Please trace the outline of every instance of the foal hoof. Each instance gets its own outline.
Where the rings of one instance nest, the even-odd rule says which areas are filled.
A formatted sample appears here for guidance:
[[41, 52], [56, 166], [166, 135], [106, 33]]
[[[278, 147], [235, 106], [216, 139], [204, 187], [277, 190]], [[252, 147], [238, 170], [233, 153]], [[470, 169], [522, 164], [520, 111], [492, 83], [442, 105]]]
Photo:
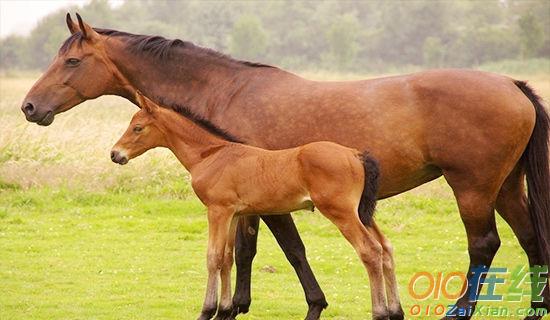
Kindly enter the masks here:
[[384, 312], [373, 313], [373, 315], [372, 319], [375, 320], [389, 320], [390, 318], [389, 312], [386, 311]]
[[216, 312], [216, 308], [213, 309], [203, 310], [197, 320], [210, 320], [214, 316]]
[[233, 308], [230, 308], [226, 309], [219, 309], [216, 316], [214, 320], [235, 320], [235, 316], [233, 314]]
[[446, 316], [440, 319], [441, 320], [468, 320], [472, 317], [460, 316]]
[[392, 320], [403, 320], [405, 319], [404, 314], [404, 312], [400, 304], [399, 307], [399, 308], [395, 310], [391, 310], [390, 308], [389, 315], [389, 319]]
[[402, 313], [393, 313], [389, 315], [389, 319], [392, 320], [403, 320], [405, 319], [403, 311], [400, 312]]

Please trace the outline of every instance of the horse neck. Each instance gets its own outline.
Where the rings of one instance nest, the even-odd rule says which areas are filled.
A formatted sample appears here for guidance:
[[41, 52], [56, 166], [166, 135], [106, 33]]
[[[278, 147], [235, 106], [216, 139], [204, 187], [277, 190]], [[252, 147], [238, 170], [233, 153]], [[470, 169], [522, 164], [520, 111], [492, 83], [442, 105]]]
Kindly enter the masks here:
[[[198, 49], [174, 48], [173, 56], [165, 59], [155, 57], [146, 53], [133, 53], [121, 39], [111, 38], [106, 43], [107, 54], [116, 67], [133, 88], [139, 90], [156, 103], [168, 106], [174, 105], [185, 106], [191, 106], [193, 112], [206, 117], [215, 110], [219, 110], [225, 106], [244, 83], [244, 79], [240, 75], [250, 69], [248, 66], [207, 52], [197, 53]], [[135, 93], [122, 91], [118, 95], [125, 97], [132, 101]]]
[[217, 136], [209, 132], [191, 120], [183, 116], [178, 115], [173, 111], [165, 109], [161, 109], [158, 116], [157, 122], [162, 131], [164, 132], [167, 143], [167, 147], [171, 150], [186, 169], [191, 172], [194, 166], [213, 154], [232, 143]]

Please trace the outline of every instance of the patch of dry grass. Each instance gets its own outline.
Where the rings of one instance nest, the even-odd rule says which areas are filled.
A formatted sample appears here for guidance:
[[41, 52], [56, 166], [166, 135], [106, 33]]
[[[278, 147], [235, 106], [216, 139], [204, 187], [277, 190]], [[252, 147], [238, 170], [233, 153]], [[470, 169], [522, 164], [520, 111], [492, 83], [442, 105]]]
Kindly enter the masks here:
[[86, 102], [65, 113], [56, 116], [54, 123], [48, 127], [43, 127], [27, 122], [19, 108], [26, 93], [32, 85], [35, 79], [29, 78], [0, 78], [0, 115], [2, 126], [0, 138], [0, 179], [6, 182], [16, 183], [24, 187], [35, 186], [77, 186], [96, 190], [113, 187], [120, 184], [127, 185], [140, 181], [148, 181], [160, 176], [165, 177], [186, 177], [177, 161], [168, 150], [158, 149], [147, 153], [126, 166], [118, 166], [112, 163], [109, 155], [110, 149], [126, 128], [132, 115], [138, 109], [129, 102], [119, 97], [109, 96]]

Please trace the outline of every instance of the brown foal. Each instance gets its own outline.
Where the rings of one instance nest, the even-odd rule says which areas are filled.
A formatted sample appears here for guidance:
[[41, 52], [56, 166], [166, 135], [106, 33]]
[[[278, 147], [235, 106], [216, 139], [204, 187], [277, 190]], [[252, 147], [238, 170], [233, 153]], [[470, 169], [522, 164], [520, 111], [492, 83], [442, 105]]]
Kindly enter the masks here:
[[[372, 220], [375, 206], [378, 181], [378, 167], [374, 159], [353, 149], [330, 142], [314, 142], [295, 148], [271, 151], [223, 139], [224, 133], [204, 120], [190, 114], [185, 117], [169, 109], [162, 108], [138, 93], [136, 99], [142, 108], [133, 118], [127, 130], [113, 148], [110, 156], [115, 163], [124, 164], [152, 148], [159, 147], [168, 147], [191, 174], [193, 190], [208, 209], [209, 235], [207, 260], [208, 270], [208, 280], [205, 301], [199, 319], [209, 319], [218, 311], [217, 319], [226, 319], [231, 317], [232, 303], [230, 282], [233, 257], [236, 221], [238, 216], [261, 213], [280, 214], [297, 210], [318, 208], [321, 213], [335, 224], [354, 248], [367, 269], [371, 285], [373, 317], [387, 319], [388, 313], [384, 291], [385, 276], [389, 303], [399, 303], [392, 256], [382, 249], [389, 244]], [[218, 306], [218, 277], [221, 277], [221, 298]]]

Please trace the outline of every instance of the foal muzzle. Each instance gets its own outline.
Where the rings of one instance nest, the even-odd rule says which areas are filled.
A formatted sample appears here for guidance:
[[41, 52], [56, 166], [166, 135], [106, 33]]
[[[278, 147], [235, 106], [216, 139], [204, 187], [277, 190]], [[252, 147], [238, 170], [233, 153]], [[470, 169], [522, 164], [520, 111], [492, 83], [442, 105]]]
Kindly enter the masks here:
[[114, 151], [111, 151], [111, 159], [112, 161], [121, 165], [128, 163], [128, 157], [121, 152], [116, 150], [112, 150]]

